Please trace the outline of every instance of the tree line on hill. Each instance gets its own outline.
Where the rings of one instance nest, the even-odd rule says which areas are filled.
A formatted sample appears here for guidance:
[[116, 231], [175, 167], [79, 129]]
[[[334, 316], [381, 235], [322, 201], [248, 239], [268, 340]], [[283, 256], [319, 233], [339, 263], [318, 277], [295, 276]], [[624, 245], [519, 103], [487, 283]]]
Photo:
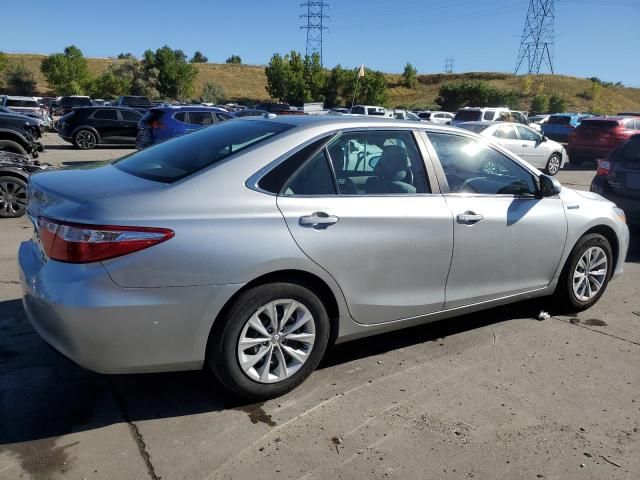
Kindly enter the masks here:
[[[520, 90], [499, 88], [488, 82], [507, 78], [507, 74], [487, 73], [452, 75], [420, 75], [411, 63], [406, 63], [400, 81], [393, 85], [389, 84], [388, 77], [380, 71], [365, 69], [362, 76], [360, 68], [346, 68], [339, 64], [330, 70], [324, 69], [317, 54], [303, 56], [300, 52], [292, 51], [284, 55], [275, 52], [265, 69], [267, 93], [274, 99], [296, 105], [311, 102], [324, 102], [326, 107], [348, 106], [353, 103], [388, 106], [390, 86], [415, 89], [420, 83], [427, 85], [442, 82], [434, 106], [425, 102], [425, 106], [451, 111], [467, 106], [506, 106], [517, 109], [526, 105], [529, 110], [538, 113], [565, 111], [568, 103], [566, 97], [545, 92], [544, 77], [523, 76]], [[224, 89], [218, 83], [206, 82], [199, 92], [195, 92], [194, 83], [199, 71], [195, 64], [208, 62], [207, 57], [197, 50], [189, 60], [183, 50], [175, 50], [166, 45], [154, 51], [148, 48], [139, 60], [131, 53], [122, 53], [100, 75], [91, 75], [86, 58], [78, 47], [70, 45], [62, 52], [52, 54], [42, 60], [40, 69], [55, 95], [90, 95], [96, 98], [114, 98], [121, 95], [143, 95], [154, 99], [177, 100], [190, 99], [205, 102], [220, 103], [227, 100]], [[19, 61], [10, 66], [6, 55], [0, 52], [0, 89], [16, 95], [34, 95], [36, 88], [35, 74]], [[589, 77], [589, 87], [577, 96], [590, 102], [593, 113], [600, 113], [602, 89], [623, 87], [621, 83], [605, 82], [596, 77]], [[237, 55], [232, 55], [226, 59], [226, 64], [241, 65], [243, 60]]]

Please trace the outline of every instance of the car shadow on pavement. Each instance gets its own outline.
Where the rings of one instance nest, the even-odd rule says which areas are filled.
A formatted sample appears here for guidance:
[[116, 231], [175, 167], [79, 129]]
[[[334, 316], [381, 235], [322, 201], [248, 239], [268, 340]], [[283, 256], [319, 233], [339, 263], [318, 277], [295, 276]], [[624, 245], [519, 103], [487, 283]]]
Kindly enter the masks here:
[[[242, 407], [248, 403], [233, 397], [206, 371], [126, 375], [101, 375], [83, 369], [54, 351], [34, 331], [27, 320], [19, 300], [0, 302], [0, 426], [0, 446], [59, 436], [73, 432], [90, 430], [117, 423], [182, 416]], [[451, 335], [516, 318], [536, 317], [541, 301], [521, 303], [376, 336], [339, 345], [329, 351], [319, 368], [331, 368], [358, 359], [425, 342], [434, 342]]]
[[597, 161], [586, 161], [583, 163], [578, 165], [574, 163], [572, 164], [570, 161], [563, 166], [563, 170], [574, 171], [593, 171], [594, 175], [597, 169]]

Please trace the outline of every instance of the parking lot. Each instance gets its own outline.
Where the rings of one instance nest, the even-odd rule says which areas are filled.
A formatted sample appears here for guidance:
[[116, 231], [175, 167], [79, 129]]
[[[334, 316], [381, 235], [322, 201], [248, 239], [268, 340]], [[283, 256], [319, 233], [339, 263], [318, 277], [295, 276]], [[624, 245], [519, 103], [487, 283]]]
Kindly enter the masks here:
[[[289, 395], [261, 404], [243, 404], [227, 395], [208, 372], [107, 376], [87, 372], [51, 350], [30, 326], [21, 307], [16, 254], [19, 243], [31, 235], [30, 223], [24, 218], [0, 222], [0, 478], [139, 479], [290, 478], [500, 478], [613, 479], [636, 478], [640, 469], [640, 304], [640, 232], [634, 232], [623, 277], [612, 282], [603, 298], [592, 308], [572, 318], [555, 314], [544, 299], [505, 307], [340, 345], [329, 352], [318, 371]], [[84, 153], [48, 134], [44, 140], [48, 149], [41, 160], [60, 166], [68, 162], [105, 160], [119, 157], [133, 150], [100, 148]], [[578, 169], [569, 166], [557, 176], [566, 187], [588, 190], [595, 167], [586, 164]], [[550, 310], [551, 319], [537, 321], [540, 310]]]

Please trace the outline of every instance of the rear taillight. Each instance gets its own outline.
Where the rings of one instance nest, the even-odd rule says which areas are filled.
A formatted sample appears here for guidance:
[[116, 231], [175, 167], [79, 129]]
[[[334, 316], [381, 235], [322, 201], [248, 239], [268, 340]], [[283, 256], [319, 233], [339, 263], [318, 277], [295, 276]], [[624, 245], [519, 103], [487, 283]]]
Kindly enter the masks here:
[[151, 120], [148, 124], [151, 129], [160, 129], [165, 127], [164, 123], [163, 125], [159, 120]]
[[603, 160], [599, 160], [596, 175], [599, 176], [607, 176], [609, 173], [611, 165], [611, 163], [609, 159], [605, 159]]
[[75, 263], [87, 263], [100, 261], [128, 254], [142, 250], [172, 238], [175, 234], [172, 230], [161, 228], [80, 224], [64, 222], [40, 216], [38, 220], [38, 231], [45, 254], [52, 259], [64, 262]]

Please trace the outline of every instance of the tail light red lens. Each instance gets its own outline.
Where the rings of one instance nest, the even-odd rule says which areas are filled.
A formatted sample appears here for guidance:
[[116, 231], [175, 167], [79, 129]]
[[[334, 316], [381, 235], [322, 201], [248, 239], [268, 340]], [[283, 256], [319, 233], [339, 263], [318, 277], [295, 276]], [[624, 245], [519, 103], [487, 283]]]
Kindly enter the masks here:
[[164, 123], [163, 125], [159, 120], [151, 120], [148, 125], [152, 129], [160, 129], [165, 127]]
[[598, 176], [605, 176], [609, 174], [610, 168], [611, 165], [609, 160], [607, 159], [605, 160], [599, 160], [598, 162], [598, 166], [596, 174]]
[[119, 226], [92, 225], [63, 222], [40, 216], [38, 220], [38, 231], [45, 254], [51, 259], [71, 263], [85, 263], [96, 262], [117, 257], [139, 251], [173, 238], [174, 234], [172, 230], [162, 228]]

